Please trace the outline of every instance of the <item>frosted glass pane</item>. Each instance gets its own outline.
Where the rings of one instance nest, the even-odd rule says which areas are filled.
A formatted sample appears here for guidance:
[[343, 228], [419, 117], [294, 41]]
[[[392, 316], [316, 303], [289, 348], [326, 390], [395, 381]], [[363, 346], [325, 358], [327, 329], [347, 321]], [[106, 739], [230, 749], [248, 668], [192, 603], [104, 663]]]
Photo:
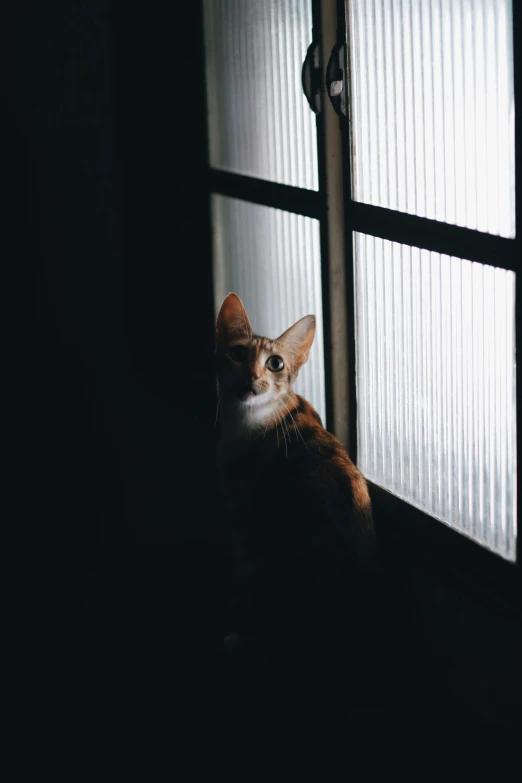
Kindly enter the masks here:
[[208, 123], [210, 142], [210, 163], [214, 167], [294, 186], [318, 190], [316, 134], [316, 120], [305, 99], [301, 84], [301, 69], [312, 35], [312, 19], [311, 0], [204, 0], [204, 12], [207, 76]]
[[515, 237], [515, 182], [512, 0], [347, 0], [351, 82], [350, 86], [353, 145], [353, 187], [356, 200], [507, 237]]
[[215, 195], [212, 200], [214, 239], [214, 280], [216, 313], [227, 294], [232, 291], [238, 294], [245, 305], [255, 332], [274, 339], [300, 318], [313, 313], [317, 320], [316, 334], [308, 362], [304, 365], [294, 386], [296, 391], [310, 401], [325, 422], [324, 363], [319, 224], [316, 220], [280, 210]]
[[355, 233], [357, 337], [358, 464], [368, 478], [511, 561], [516, 558], [516, 400], [515, 377], [515, 274], [509, 271]]

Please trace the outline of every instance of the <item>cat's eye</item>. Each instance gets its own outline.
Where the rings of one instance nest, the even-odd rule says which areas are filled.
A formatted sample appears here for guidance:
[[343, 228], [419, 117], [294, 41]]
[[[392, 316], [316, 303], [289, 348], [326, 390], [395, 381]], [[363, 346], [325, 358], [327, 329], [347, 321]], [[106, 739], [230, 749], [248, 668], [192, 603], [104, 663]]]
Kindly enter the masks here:
[[246, 347], [242, 345], [235, 345], [228, 350], [228, 354], [231, 359], [236, 362], [243, 362], [247, 357], [248, 352]]
[[281, 371], [284, 367], [284, 363], [281, 357], [276, 355], [272, 355], [266, 362], [266, 367], [273, 372]]

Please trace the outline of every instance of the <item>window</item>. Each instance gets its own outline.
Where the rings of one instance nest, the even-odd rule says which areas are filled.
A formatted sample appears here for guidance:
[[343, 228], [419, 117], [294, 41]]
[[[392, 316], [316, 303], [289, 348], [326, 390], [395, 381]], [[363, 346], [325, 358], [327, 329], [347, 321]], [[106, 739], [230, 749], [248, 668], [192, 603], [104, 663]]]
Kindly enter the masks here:
[[[433, 252], [428, 227], [419, 222], [418, 246], [354, 233], [354, 261], [356, 277], [358, 440], [359, 467], [373, 481], [506, 558], [516, 558], [515, 270], [495, 267], [493, 256], [484, 263], [473, 263], [473, 250], [463, 231], [450, 254]], [[414, 4], [401, 0], [346, 0], [351, 130], [352, 190], [354, 200], [509, 238], [515, 237], [513, 39], [511, 0], [488, 0], [484, 2], [425, 0]]]
[[516, 561], [517, 487], [516, 278], [520, 255], [515, 186], [515, 44], [517, 39], [511, 0], [442, 0], [250, 1], [204, 0], [216, 301], [236, 289], [254, 315], [255, 326], [272, 334], [312, 309], [319, 317], [320, 339], [300, 387], [343, 440], [376, 491], [414, 515], [419, 511], [465, 535], [469, 552], [479, 545], [509, 561]]
[[515, 279], [514, 272], [357, 233], [354, 239], [356, 278], [358, 430], [358, 462], [367, 478], [505, 557], [513, 559], [516, 553], [516, 421], [514, 329]]

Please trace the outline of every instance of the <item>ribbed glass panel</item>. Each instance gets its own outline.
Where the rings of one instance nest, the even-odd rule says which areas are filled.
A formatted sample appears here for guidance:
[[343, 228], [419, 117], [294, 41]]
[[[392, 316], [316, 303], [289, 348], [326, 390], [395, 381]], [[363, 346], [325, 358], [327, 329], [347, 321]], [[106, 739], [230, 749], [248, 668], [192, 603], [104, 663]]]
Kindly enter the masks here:
[[212, 199], [214, 238], [214, 277], [216, 313], [227, 294], [232, 291], [240, 296], [246, 308], [255, 332], [271, 338], [276, 338], [303, 316], [314, 313], [317, 321], [316, 334], [308, 362], [302, 367], [294, 389], [310, 401], [325, 422], [324, 366], [319, 223], [313, 219], [276, 209], [215, 195]]
[[301, 84], [301, 69], [312, 34], [311, 0], [204, 0], [208, 115], [211, 166], [284, 184], [318, 190], [316, 142], [316, 120], [305, 99]]
[[366, 477], [511, 561], [516, 558], [516, 400], [515, 377], [515, 274], [501, 269], [355, 233], [357, 341], [358, 464]]
[[354, 196], [356, 200], [507, 237], [515, 237], [515, 182], [512, 0], [346, 0], [349, 29]]

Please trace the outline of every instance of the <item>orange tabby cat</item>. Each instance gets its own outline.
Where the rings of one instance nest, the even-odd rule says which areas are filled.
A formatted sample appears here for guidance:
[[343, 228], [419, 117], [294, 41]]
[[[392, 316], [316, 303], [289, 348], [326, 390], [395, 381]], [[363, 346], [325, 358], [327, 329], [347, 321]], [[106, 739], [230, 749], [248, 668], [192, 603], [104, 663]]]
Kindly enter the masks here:
[[240, 540], [234, 610], [230, 626], [241, 642], [263, 656], [272, 670], [280, 669], [286, 678], [300, 676], [321, 683], [342, 679], [341, 672], [361, 644], [356, 637], [357, 620], [363, 611], [366, 576], [372, 570], [374, 533], [367, 483], [337, 438], [325, 430], [317, 413], [307, 401], [293, 391], [292, 385], [309, 355], [315, 332], [315, 316], [307, 315], [274, 340], [254, 334], [240, 297], [232, 293], [226, 297], [218, 314], [216, 332], [216, 358], [221, 434], [218, 446], [218, 466], [228, 514]]

